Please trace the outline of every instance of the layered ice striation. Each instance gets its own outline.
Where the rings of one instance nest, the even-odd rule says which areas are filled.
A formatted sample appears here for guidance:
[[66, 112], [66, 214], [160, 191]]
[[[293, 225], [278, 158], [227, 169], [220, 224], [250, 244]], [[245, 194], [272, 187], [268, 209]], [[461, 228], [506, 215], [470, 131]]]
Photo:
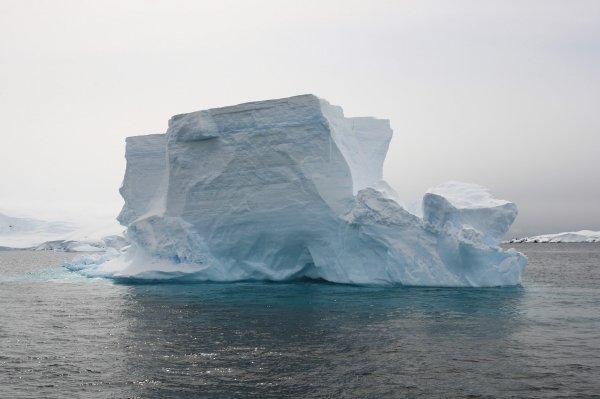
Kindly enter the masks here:
[[336, 283], [442, 286], [498, 286], [519, 284], [527, 258], [513, 250], [504, 251], [496, 245], [518, 214], [514, 204], [493, 198], [485, 188], [475, 185], [452, 182], [431, 190], [423, 198], [423, 218], [408, 213], [392, 188], [382, 180], [382, 168], [392, 133], [388, 120], [344, 117], [342, 109], [312, 95], [304, 95], [282, 99], [256, 102], [178, 115], [170, 119], [167, 133], [127, 138], [127, 168], [121, 192], [126, 202], [118, 220], [127, 227], [126, 237], [134, 244], [127, 253], [107, 262], [73, 266], [90, 275], [107, 275], [123, 278], [173, 278], [208, 281], [322, 279]]

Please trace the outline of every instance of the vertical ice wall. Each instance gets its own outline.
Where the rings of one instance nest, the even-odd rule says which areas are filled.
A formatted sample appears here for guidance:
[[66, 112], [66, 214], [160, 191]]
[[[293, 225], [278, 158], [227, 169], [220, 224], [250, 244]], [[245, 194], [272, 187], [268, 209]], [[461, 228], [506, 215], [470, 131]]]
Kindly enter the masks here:
[[124, 178], [120, 192], [125, 201], [125, 205], [117, 219], [122, 225], [126, 226], [147, 213], [156, 203], [161, 201], [161, 186], [163, 185], [167, 170], [166, 147], [166, 138], [164, 134], [128, 137], [126, 141], [126, 156], [127, 164]]

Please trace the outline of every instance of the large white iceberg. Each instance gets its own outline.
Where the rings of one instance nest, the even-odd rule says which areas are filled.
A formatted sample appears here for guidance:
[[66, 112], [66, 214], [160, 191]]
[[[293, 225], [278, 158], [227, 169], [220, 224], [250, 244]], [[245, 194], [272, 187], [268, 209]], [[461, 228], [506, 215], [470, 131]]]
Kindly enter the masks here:
[[487, 190], [477, 185], [452, 182], [431, 190], [423, 197], [423, 218], [407, 212], [392, 187], [382, 181], [382, 168], [392, 133], [389, 121], [365, 117], [349, 118], [344, 116], [342, 109], [312, 95], [304, 95], [289, 98], [256, 102], [173, 116], [166, 133], [127, 138], [127, 167], [121, 193], [126, 202], [118, 220], [127, 227], [126, 237], [134, 244], [127, 253], [104, 263], [85, 261], [72, 267], [90, 275], [102, 275], [120, 278], [172, 278], [207, 281], [322, 279], [336, 283], [441, 286], [501, 286], [519, 284], [527, 258], [513, 250], [502, 250], [497, 244], [517, 215], [516, 205], [492, 198]]

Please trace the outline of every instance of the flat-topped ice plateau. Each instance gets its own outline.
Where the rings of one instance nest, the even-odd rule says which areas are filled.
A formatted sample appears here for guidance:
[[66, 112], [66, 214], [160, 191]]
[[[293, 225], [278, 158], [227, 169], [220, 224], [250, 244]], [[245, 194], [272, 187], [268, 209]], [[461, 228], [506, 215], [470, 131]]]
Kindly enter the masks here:
[[125, 204], [118, 219], [127, 229], [126, 235], [133, 245], [127, 253], [112, 259], [86, 259], [70, 266], [88, 275], [121, 278], [214, 281], [321, 279], [332, 282], [353, 284], [443, 286], [505, 286], [519, 284], [527, 259], [515, 250], [502, 250], [497, 244], [517, 216], [517, 206], [507, 201], [494, 199], [484, 187], [452, 181], [431, 190], [423, 197], [423, 218], [412, 214], [403, 207], [395, 191], [382, 180], [382, 168], [392, 134], [389, 121], [367, 117], [351, 118], [344, 116], [342, 109], [310, 94], [287, 98], [256, 102], [177, 115], [171, 118], [166, 134], [128, 137], [126, 151], [127, 167], [121, 191]]

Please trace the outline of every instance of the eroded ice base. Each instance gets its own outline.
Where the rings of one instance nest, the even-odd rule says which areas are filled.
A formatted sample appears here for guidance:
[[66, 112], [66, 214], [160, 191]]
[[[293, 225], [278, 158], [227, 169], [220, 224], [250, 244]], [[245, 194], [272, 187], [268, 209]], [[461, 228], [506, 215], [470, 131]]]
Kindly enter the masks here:
[[[368, 188], [359, 191], [352, 209], [334, 224], [320, 228], [320, 239], [312, 241], [309, 234], [295, 236], [295, 246], [289, 237], [278, 242], [289, 244], [284, 248], [268, 245], [268, 239], [258, 232], [231, 240], [237, 244], [228, 248], [229, 252], [225, 258], [212, 254], [204, 242], [200, 241], [193, 246], [197, 253], [179, 252], [178, 257], [172, 257], [169, 252], [162, 254], [151, 254], [138, 246], [131, 247], [126, 254], [93, 255], [80, 258], [67, 267], [92, 277], [106, 277], [124, 280], [159, 280], [228, 282], [250, 280], [288, 281], [302, 278], [321, 279], [338, 283], [369, 285], [450, 286], [469, 286], [476, 287], [517, 285], [521, 282], [521, 275], [526, 265], [526, 259], [521, 253], [489, 244], [489, 239], [470, 225], [472, 215], [467, 213], [464, 219], [444, 198], [443, 214], [451, 214], [450, 222], [441, 225], [438, 219], [431, 223], [409, 213], [383, 191]], [[160, 235], [166, 237], [189, 235], [181, 224], [173, 222]], [[493, 216], [494, 210], [502, 216], [506, 213], [503, 203], [491, 208], [474, 208], [485, 209]], [[241, 233], [233, 226], [225, 235], [232, 237]], [[507, 220], [499, 216], [490, 218], [500, 223]], [[497, 226], [495, 230], [501, 230], [506, 227]], [[426, 195], [424, 202], [430, 202]]]

